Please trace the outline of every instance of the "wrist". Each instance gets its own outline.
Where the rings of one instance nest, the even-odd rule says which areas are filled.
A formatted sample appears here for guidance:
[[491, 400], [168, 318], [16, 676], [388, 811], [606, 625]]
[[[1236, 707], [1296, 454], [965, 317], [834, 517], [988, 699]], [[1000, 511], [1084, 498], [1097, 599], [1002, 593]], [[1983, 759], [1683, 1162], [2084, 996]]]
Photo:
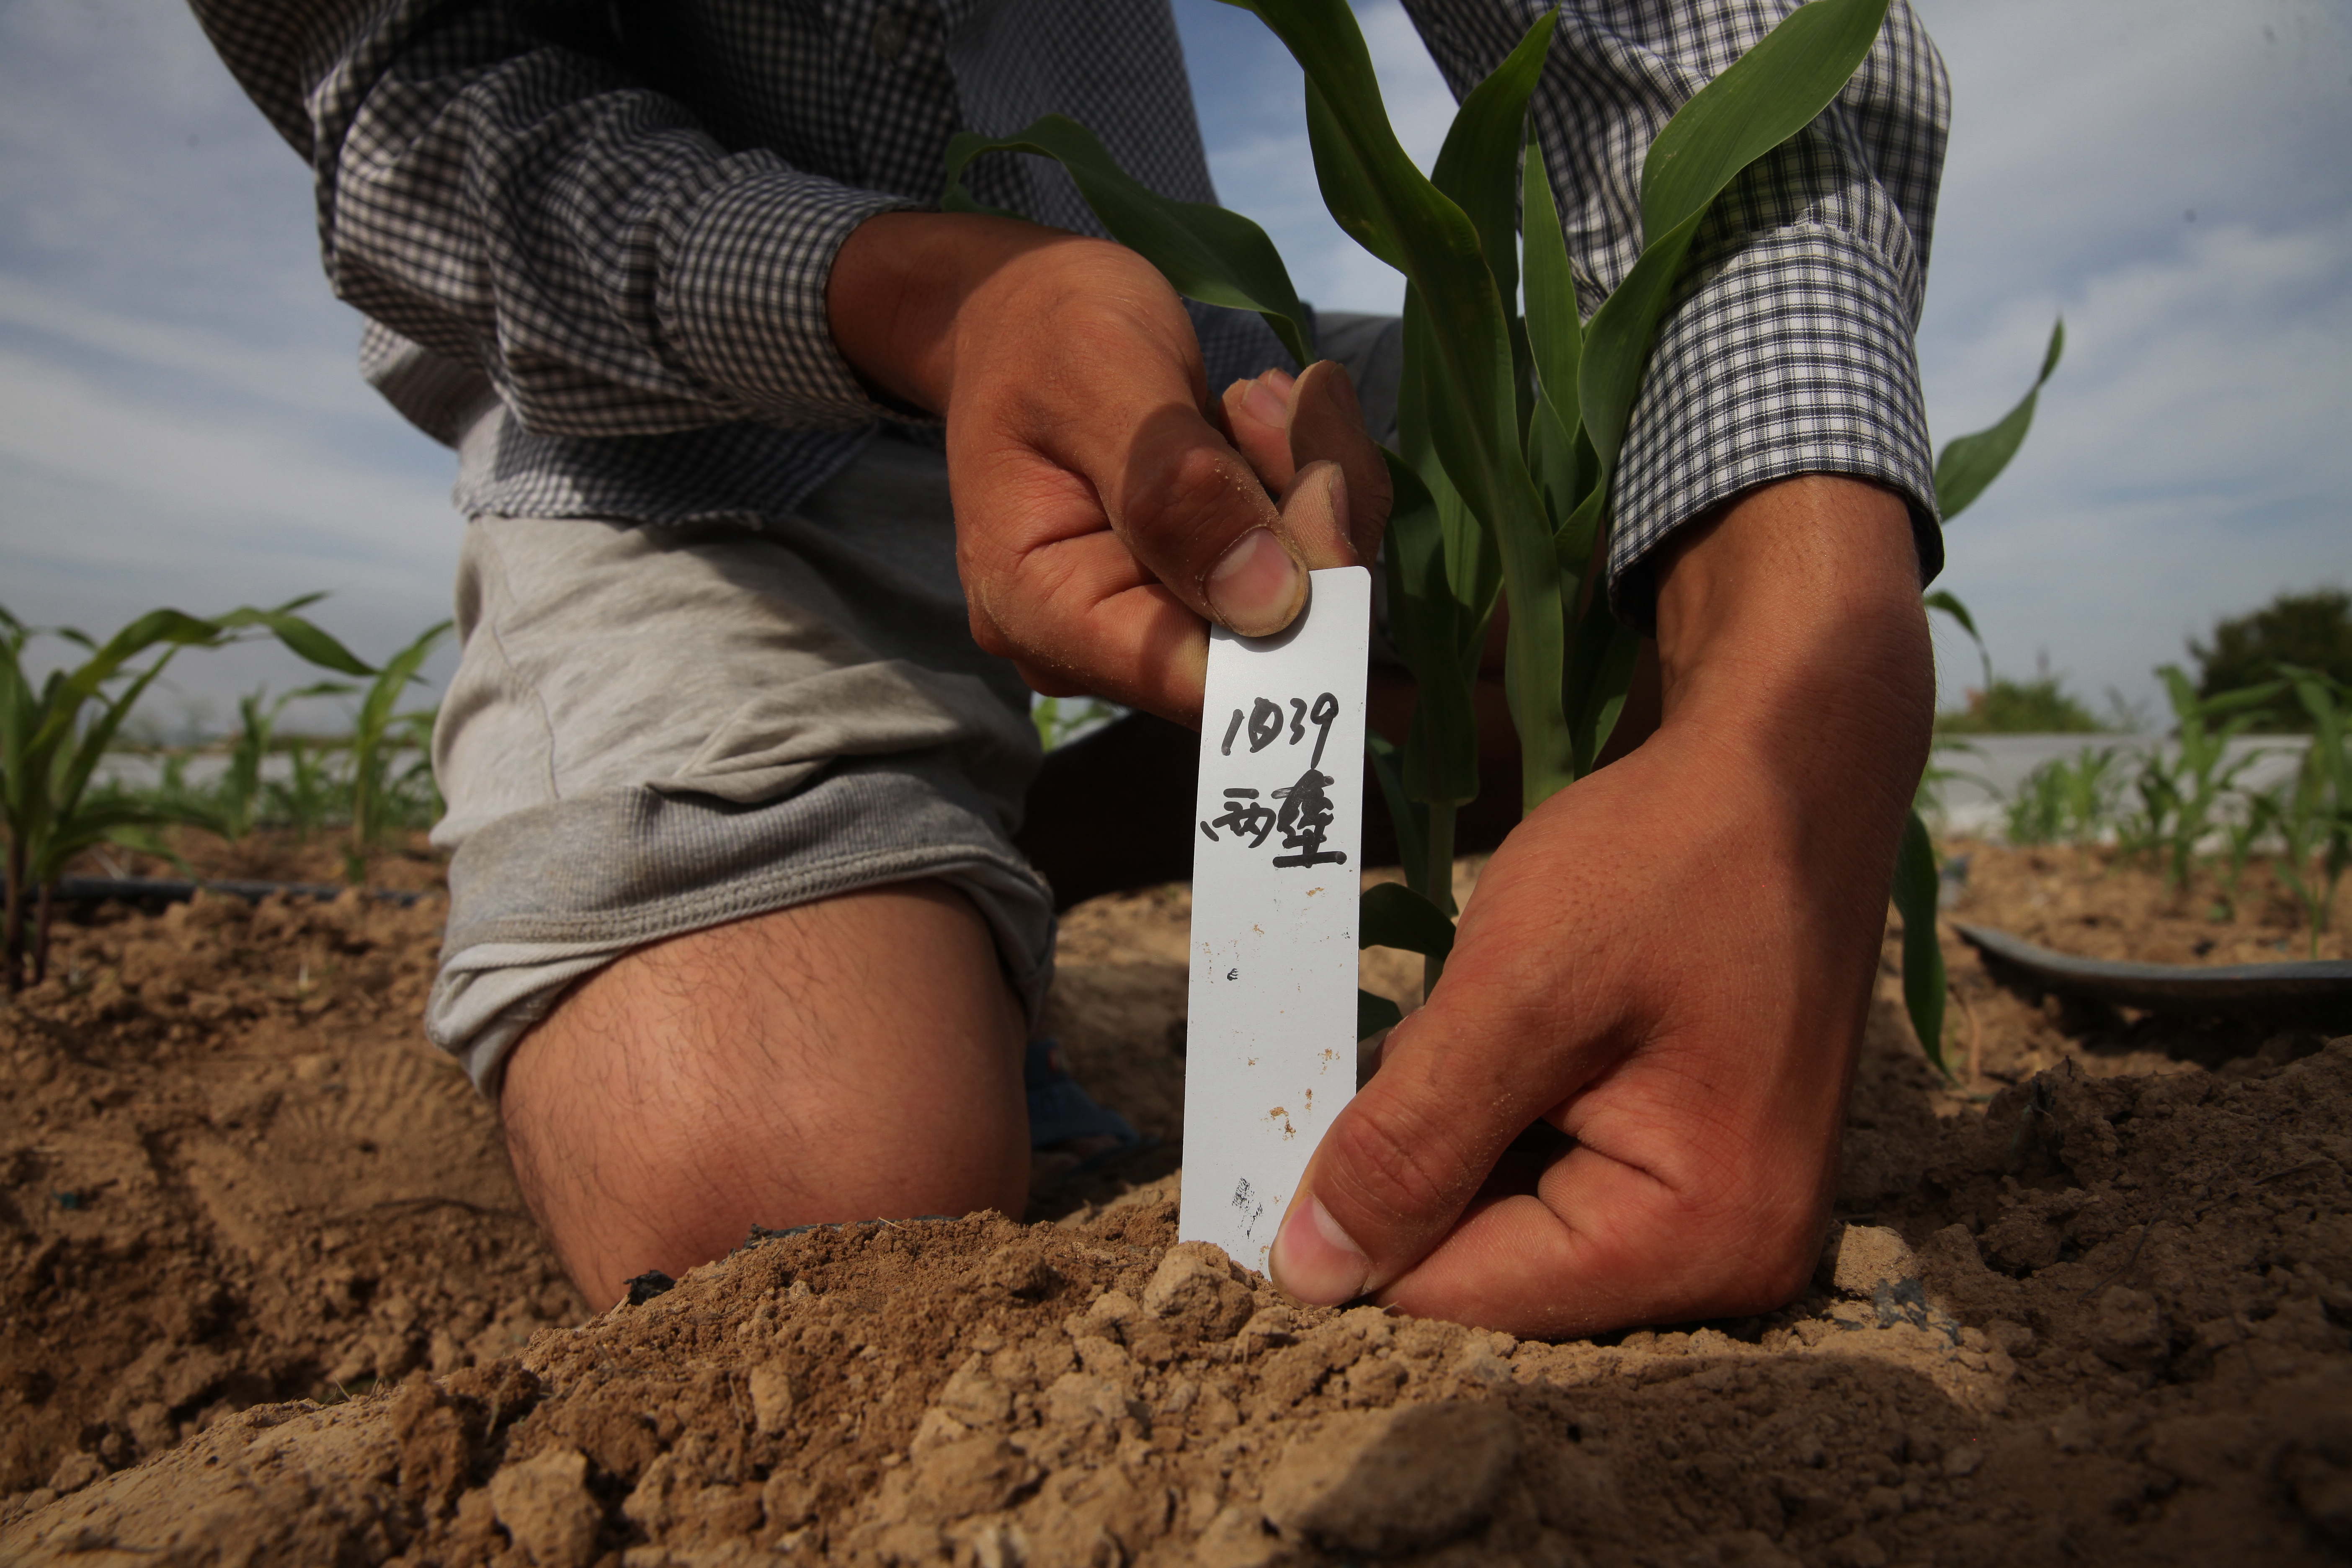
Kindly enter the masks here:
[[1894, 828], [1909, 803], [1927, 754], [1934, 702], [1932, 651], [1921, 602], [1916, 555], [1905, 500], [1871, 483], [1816, 474], [1770, 485], [1742, 496], [1672, 542], [1660, 576], [1658, 610], [1663, 728], [1725, 750], [1727, 763], [1817, 799], [1825, 790], [1855, 805], [1876, 805]]
[[1103, 243], [1024, 221], [985, 215], [893, 212], [877, 215], [854, 229], [838, 251], [826, 287], [826, 310], [835, 344], [869, 387], [925, 411], [944, 416], [954, 388], [961, 329], [975, 308], [1003, 307], [990, 297], [1016, 287], [1025, 262], [1043, 252], [1071, 246], [1095, 247]]

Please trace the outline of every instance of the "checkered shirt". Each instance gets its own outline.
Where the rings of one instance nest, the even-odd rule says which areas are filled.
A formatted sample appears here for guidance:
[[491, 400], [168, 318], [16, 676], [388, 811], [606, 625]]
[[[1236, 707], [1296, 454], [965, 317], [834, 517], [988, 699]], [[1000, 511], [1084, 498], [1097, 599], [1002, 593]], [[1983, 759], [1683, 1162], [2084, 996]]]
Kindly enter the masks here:
[[[900, 410], [876, 402], [834, 345], [824, 308], [831, 258], [867, 216], [936, 200], [947, 140], [960, 129], [1005, 134], [1052, 110], [1090, 125], [1128, 171], [1171, 197], [1214, 200], [1169, 0], [191, 0], [225, 62], [315, 172], [323, 261], [336, 293], [366, 314], [362, 370], [404, 415], [440, 440], [467, 439], [456, 501], [467, 513], [748, 522], [788, 510]], [[1672, 528], [1751, 485], [1808, 470], [1860, 474], [1909, 496], [1929, 573], [1941, 555], [1913, 344], [1948, 111], [1941, 61], [1902, 0], [1876, 47], [1832, 110], [1736, 184], [1707, 221], [1655, 353], [1622, 455], [1612, 563], [1622, 610], [1646, 614], [1642, 560]], [[1791, 8], [1791, 0], [1570, 0], [1534, 110], [1589, 310], [1638, 256], [1641, 154], [1676, 107]], [[1405, 0], [1441, 69], [1458, 94], [1492, 68], [1546, 6], [1538, 0]], [[1042, 159], [997, 157], [977, 164], [969, 184], [980, 200], [1066, 229], [1103, 233], [1066, 174]], [[1254, 314], [1193, 308], [1213, 387], [1286, 358]]]

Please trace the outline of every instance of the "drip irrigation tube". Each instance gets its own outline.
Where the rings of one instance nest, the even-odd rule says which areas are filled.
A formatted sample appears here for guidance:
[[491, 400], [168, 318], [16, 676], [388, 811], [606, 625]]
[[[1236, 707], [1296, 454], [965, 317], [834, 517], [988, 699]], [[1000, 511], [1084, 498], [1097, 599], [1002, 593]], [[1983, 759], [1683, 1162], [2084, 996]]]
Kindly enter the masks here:
[[2186, 966], [2078, 958], [2062, 954], [1998, 930], [1956, 922], [1954, 929], [1994, 966], [2027, 976], [2047, 989], [2152, 1011], [2189, 1012], [2211, 1015], [2292, 1016], [2342, 1028], [2352, 1028], [2352, 961], [2317, 961], [2206, 966]]

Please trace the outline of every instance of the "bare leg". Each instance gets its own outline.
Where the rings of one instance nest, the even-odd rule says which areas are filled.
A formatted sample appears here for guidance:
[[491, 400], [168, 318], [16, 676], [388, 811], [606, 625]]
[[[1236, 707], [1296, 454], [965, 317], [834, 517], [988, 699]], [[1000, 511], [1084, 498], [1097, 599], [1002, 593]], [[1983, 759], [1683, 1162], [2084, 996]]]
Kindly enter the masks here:
[[688, 934], [635, 952], [588, 978], [519, 1044], [508, 1068], [500, 1110], [521, 1189], [576, 1284], [600, 1308], [621, 1296], [626, 1279], [653, 1268], [676, 1276], [739, 1245], [751, 1228], [995, 1208], [1016, 1216], [1024, 1204], [1029, 1155], [1021, 1070], [1024, 1026], [982, 918], [961, 895], [939, 883], [917, 882], [865, 890]]

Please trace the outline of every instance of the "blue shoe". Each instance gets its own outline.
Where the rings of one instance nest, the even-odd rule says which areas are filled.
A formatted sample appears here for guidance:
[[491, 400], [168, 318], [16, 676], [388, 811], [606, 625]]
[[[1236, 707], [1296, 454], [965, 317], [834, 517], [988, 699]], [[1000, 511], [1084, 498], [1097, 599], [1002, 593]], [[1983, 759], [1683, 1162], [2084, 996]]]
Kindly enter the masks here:
[[1033, 1150], [1059, 1149], [1080, 1156], [1080, 1163], [1061, 1176], [1057, 1185], [1154, 1145], [1158, 1141], [1139, 1135], [1123, 1116], [1097, 1103], [1069, 1074], [1055, 1039], [1040, 1037], [1028, 1042], [1024, 1072]]

